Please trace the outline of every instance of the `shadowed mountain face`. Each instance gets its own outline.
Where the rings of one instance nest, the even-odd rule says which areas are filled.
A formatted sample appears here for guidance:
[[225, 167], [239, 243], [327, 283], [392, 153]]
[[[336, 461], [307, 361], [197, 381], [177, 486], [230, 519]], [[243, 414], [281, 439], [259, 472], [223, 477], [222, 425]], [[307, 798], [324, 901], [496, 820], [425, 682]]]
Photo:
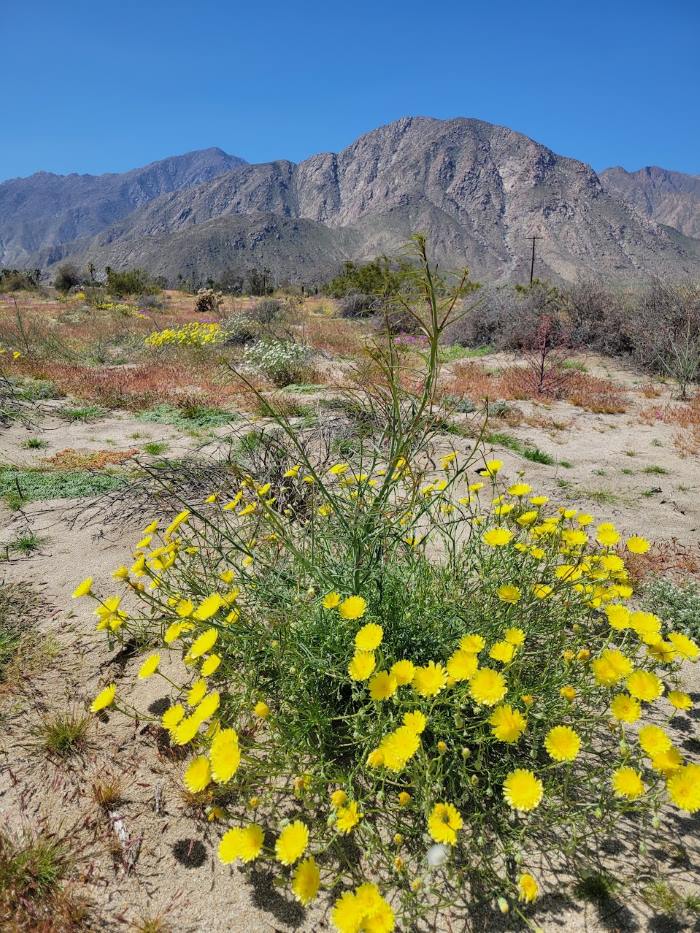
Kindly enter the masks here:
[[602, 172], [600, 178], [606, 191], [657, 222], [673, 227], [690, 237], [700, 238], [700, 175], [690, 175], [649, 166], [634, 172], [628, 172], [618, 166]]
[[[297, 165], [288, 161], [224, 166], [221, 152], [206, 177], [194, 181], [194, 171], [182, 172], [182, 182], [132, 198], [133, 207], [102, 222], [93, 210], [91, 224], [36, 240], [19, 261], [45, 268], [66, 258], [116, 267], [139, 264], [174, 281], [180, 273], [201, 279], [264, 264], [280, 279], [313, 282], [333, 272], [344, 258], [360, 260], [395, 251], [417, 230], [428, 233], [433, 255], [441, 264], [456, 267], [469, 265], [477, 277], [494, 281], [524, 280], [529, 272], [530, 236], [538, 235], [538, 274], [568, 280], [582, 273], [609, 280], [629, 280], [654, 273], [682, 277], [700, 273], [700, 242], [658, 223], [608, 192], [589, 165], [559, 155], [518, 133], [477, 120], [405, 118], [366, 134], [342, 152], [319, 154]], [[22, 225], [22, 208], [11, 218], [3, 207], [3, 187], [28, 184], [48, 176], [0, 184], [0, 243], [14, 242]], [[139, 176], [166, 163], [159, 164], [122, 176], [101, 176], [113, 180]], [[32, 198], [37, 224], [40, 217], [41, 194]], [[205, 156], [199, 152], [181, 159]]]

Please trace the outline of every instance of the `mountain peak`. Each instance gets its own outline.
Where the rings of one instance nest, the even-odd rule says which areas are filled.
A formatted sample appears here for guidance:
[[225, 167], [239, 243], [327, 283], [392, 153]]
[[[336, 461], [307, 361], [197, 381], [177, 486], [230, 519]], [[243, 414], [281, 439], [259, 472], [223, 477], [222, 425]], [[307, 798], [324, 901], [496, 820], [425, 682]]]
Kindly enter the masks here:
[[[522, 133], [469, 117], [445, 119], [408, 115], [364, 134], [338, 153], [320, 153], [298, 164], [283, 159], [251, 165], [215, 146], [175, 156], [120, 174], [97, 176], [35, 176], [0, 185], [0, 265], [45, 266], [65, 259], [113, 266], [142, 264], [174, 281], [182, 265], [204, 278], [262, 261], [279, 276], [312, 281], [328, 274], [341, 259], [363, 260], [397, 251], [417, 229], [428, 233], [434, 258], [448, 267], [470, 266], [476, 276], [492, 281], [523, 281], [529, 271], [528, 237], [538, 234], [538, 273], [544, 277], [568, 279], [582, 272], [601, 278], [632, 278], [651, 273], [683, 277], [700, 270], [700, 242], [668, 227], [695, 230], [690, 218], [699, 180], [653, 167], [632, 175], [619, 168], [597, 175], [588, 164], [558, 154]], [[658, 209], [662, 196], [669, 209], [662, 217]]]

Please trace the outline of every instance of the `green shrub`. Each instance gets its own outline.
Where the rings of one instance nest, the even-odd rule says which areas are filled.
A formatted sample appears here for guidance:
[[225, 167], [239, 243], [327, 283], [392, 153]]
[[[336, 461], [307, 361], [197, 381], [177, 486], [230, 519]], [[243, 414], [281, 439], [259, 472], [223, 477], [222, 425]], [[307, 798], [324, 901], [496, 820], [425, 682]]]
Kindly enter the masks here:
[[129, 270], [117, 271], [107, 267], [106, 272], [106, 287], [108, 292], [115, 297], [126, 297], [132, 295], [150, 295], [157, 294], [162, 290], [160, 286], [146, 271], [138, 268]]
[[684, 632], [693, 638], [700, 638], [700, 586], [696, 583], [689, 581], [678, 584], [663, 578], [652, 580], [644, 586], [643, 593], [644, 602], [651, 611], [663, 614], [670, 624]]

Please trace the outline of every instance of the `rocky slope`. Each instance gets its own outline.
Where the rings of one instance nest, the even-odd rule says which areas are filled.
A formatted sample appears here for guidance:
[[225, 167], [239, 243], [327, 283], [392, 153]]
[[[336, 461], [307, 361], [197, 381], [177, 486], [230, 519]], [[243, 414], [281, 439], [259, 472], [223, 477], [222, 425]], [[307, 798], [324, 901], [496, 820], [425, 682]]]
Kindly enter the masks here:
[[673, 227], [690, 237], [700, 238], [700, 175], [691, 175], [667, 170], [657, 167], [647, 167], [634, 172], [628, 172], [619, 167], [604, 170], [600, 176], [603, 186], [607, 192], [660, 223]]
[[416, 229], [428, 233], [433, 254], [444, 266], [470, 266], [477, 277], [494, 281], [523, 280], [529, 271], [530, 236], [538, 235], [538, 274], [569, 280], [582, 273], [608, 279], [627, 280], [654, 273], [678, 277], [700, 274], [700, 241], [661, 224], [607, 191], [594, 171], [582, 162], [560, 156], [522, 134], [477, 120], [405, 118], [366, 134], [340, 153], [321, 153], [299, 164], [286, 161], [240, 165], [199, 183], [170, 189], [142, 203], [96, 232], [89, 229], [71, 241], [43, 243], [30, 258], [44, 268], [68, 257], [100, 266], [141, 264], [174, 280], [184, 267], [206, 278], [230, 270], [242, 271], [254, 263], [267, 265], [278, 277], [309, 282], [323, 277], [344, 258], [368, 259], [382, 252], [394, 253]]

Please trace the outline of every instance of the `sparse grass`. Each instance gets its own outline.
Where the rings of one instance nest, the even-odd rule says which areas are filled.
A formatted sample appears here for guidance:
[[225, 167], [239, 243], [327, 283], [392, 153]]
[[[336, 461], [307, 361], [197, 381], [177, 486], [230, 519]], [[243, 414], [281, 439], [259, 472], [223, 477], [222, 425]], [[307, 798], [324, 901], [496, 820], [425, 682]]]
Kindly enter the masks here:
[[670, 472], [664, 467], [659, 465], [651, 465], [643, 468], [642, 472], [646, 474], [657, 475], [666, 475]]
[[13, 595], [13, 587], [3, 584], [0, 588], [0, 682], [4, 682], [4, 674], [6, 669], [14, 659], [22, 644], [23, 632], [22, 622], [16, 611], [16, 604]]
[[622, 468], [621, 473], [624, 475], [634, 475], [634, 470], [633, 470], [629, 468]]
[[546, 465], [552, 465], [556, 463], [555, 459], [547, 453], [536, 447], [528, 447], [526, 446], [522, 453], [522, 456], [531, 461]]
[[54, 470], [18, 469], [7, 466], [0, 466], [0, 496], [4, 498], [9, 507], [17, 509], [27, 502], [63, 498], [74, 498], [97, 495], [119, 487], [126, 482], [126, 478], [115, 474], [99, 473], [83, 470]]
[[104, 417], [108, 414], [107, 410], [99, 405], [84, 405], [86, 406], [69, 407], [63, 408], [58, 412], [58, 416], [70, 422], [92, 422]]
[[32, 437], [24, 441], [21, 446], [25, 449], [45, 449], [49, 446], [48, 442], [40, 438]]
[[466, 359], [473, 359], [485, 356], [492, 352], [492, 348], [488, 346], [478, 347], [465, 347], [458, 344], [447, 345], [440, 347], [439, 354], [441, 363], [448, 363]]
[[36, 730], [37, 737], [41, 745], [48, 753], [61, 758], [67, 758], [84, 749], [91, 724], [90, 716], [73, 711], [56, 713], [44, 718]]
[[512, 436], [503, 432], [493, 432], [485, 434], [484, 441], [489, 444], [499, 445], [519, 454], [523, 457], [528, 460], [546, 465], [553, 465], [557, 461], [550, 455], [538, 448], [527, 444]]
[[121, 778], [116, 775], [108, 773], [92, 781], [92, 794], [98, 806], [104, 810], [109, 810], [119, 804], [123, 798], [123, 786]]
[[620, 498], [617, 494], [610, 490], [604, 489], [587, 489], [582, 492], [582, 495], [599, 505], [613, 505], [620, 502]]
[[[30, 661], [34, 660], [37, 653], [36, 628], [36, 619], [43, 608], [43, 602], [35, 591], [26, 583], [2, 582], [0, 586], [0, 684], [6, 685], [13, 680], [13, 671], [21, 664], [25, 674]], [[45, 639], [41, 643], [43, 649], [49, 645]]]
[[87, 905], [69, 890], [66, 881], [76, 861], [66, 838], [45, 831], [14, 836], [0, 828], [0, 913], [5, 931], [40, 931], [44, 933], [69, 933], [82, 929], [87, 916]]
[[574, 371], [582, 373], [587, 373], [588, 369], [584, 362], [576, 359], [563, 360], [560, 367], [565, 370]]
[[136, 933], [171, 933], [172, 928], [160, 914], [155, 916], [148, 916], [135, 922], [131, 928]]
[[559, 466], [566, 469], [572, 469], [573, 465], [570, 461], [566, 460], [560, 460], [559, 462]]
[[16, 538], [9, 546], [10, 550], [22, 554], [27, 555], [39, 549], [45, 539], [31, 531], [27, 531]]
[[686, 906], [685, 899], [668, 883], [662, 879], [658, 879], [644, 886], [641, 891], [641, 895], [646, 904], [653, 909], [671, 917], [678, 917], [683, 911]]
[[153, 456], [158, 456], [166, 452], [170, 445], [166, 442], [153, 441], [143, 444], [143, 451]]

